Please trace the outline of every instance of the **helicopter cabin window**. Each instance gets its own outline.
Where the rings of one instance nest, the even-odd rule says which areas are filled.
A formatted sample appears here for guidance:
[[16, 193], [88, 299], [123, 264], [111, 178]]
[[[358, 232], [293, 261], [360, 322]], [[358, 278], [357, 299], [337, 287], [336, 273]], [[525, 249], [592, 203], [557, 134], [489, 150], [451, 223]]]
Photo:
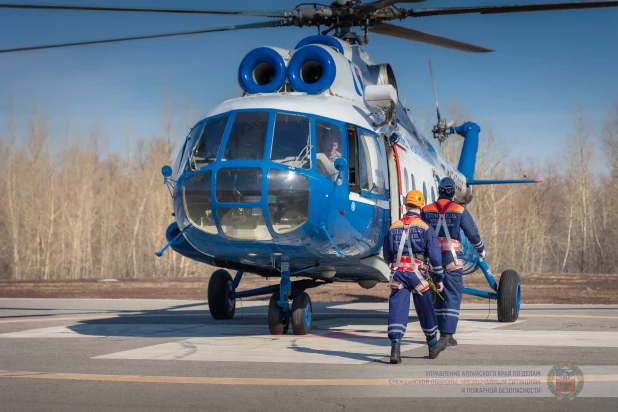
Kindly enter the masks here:
[[211, 182], [212, 172], [209, 170], [204, 172], [187, 177], [182, 187], [185, 212], [189, 220], [193, 226], [209, 234], [217, 234], [218, 232], [214, 219], [211, 201]]
[[405, 184], [404, 189], [406, 194], [410, 191], [410, 187], [409, 184], [407, 168], [404, 167], [404, 174]]
[[228, 122], [229, 115], [226, 115], [214, 118], [205, 121], [203, 129], [200, 124], [200, 126], [193, 129], [188, 138], [192, 144], [197, 138], [202, 129], [201, 136], [195, 147], [190, 166], [193, 170], [197, 170], [212, 163], [216, 160], [218, 150]]
[[432, 202], [435, 202], [436, 200], [434, 187], [432, 185], [431, 190], [431, 194]]
[[317, 170], [323, 175], [335, 181], [337, 172], [334, 166], [335, 160], [342, 157], [342, 131], [337, 125], [321, 120], [316, 120], [315, 124], [316, 132], [316, 145], [317, 149], [316, 154]]
[[423, 195], [426, 200], [427, 198], [427, 191], [425, 182], [423, 182]]
[[412, 190], [416, 190], [415, 178], [413, 174], [411, 174], [411, 180]]
[[356, 127], [347, 124], [346, 129], [346, 133], [348, 141], [349, 177], [348, 179], [349, 183], [350, 191], [360, 193], [357, 171], [359, 168], [359, 159], [357, 137], [357, 131]]
[[262, 175], [262, 170], [258, 168], [222, 168], [218, 170], [216, 177], [216, 198], [218, 202], [225, 203], [259, 202], [261, 199]]
[[360, 169], [360, 186], [362, 191], [374, 195], [385, 195], [385, 181], [383, 171], [384, 169], [380, 170], [379, 153], [377, 139], [373, 136], [364, 132], [360, 132], [360, 140], [359, 161]]
[[178, 179], [182, 165], [185, 160], [186, 153], [188, 148], [193, 147], [205, 123], [199, 123], [192, 128], [189, 132], [179, 152], [178, 153], [177, 158], [173, 167], [174, 175], [174, 179]]
[[259, 160], [263, 159], [265, 145], [269, 119], [269, 112], [238, 112], [235, 116], [234, 121], [229, 136], [225, 151], [222, 156], [222, 160]]
[[309, 125], [309, 119], [303, 116], [280, 113], [276, 113], [275, 120], [273, 142], [271, 152], [271, 160], [275, 162], [306, 169], [311, 169], [311, 154], [310, 149], [311, 139]]
[[271, 169], [268, 173], [268, 209], [273, 229], [276, 233], [281, 234], [289, 233], [301, 226], [308, 220], [309, 212], [310, 187], [307, 177], [289, 170], [287, 171]]

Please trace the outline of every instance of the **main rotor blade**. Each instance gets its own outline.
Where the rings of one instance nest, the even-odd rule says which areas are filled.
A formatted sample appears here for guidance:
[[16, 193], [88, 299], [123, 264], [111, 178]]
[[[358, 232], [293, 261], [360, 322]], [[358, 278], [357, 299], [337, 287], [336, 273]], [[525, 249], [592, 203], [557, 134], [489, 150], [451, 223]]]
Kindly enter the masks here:
[[450, 8], [409, 9], [405, 12], [407, 17], [422, 17], [442, 15], [471, 14], [469, 13], [492, 14], [526, 12], [549, 11], [596, 8], [609, 7], [618, 7], [618, 1], [592, 1], [590, 2], [568, 2], [548, 4], [509, 5], [501, 6], [458, 7]]
[[437, 93], [436, 91], [434, 77], [432, 67], [431, 59], [429, 59], [429, 66], [430, 74], [432, 85], [433, 92], [436, 105], [437, 117], [438, 124], [442, 123], [441, 122], [441, 117], [439, 109]]
[[126, 41], [167, 37], [214, 32], [233, 30], [275, 27], [283, 27], [292, 25], [288, 20], [278, 20], [276, 21], [271, 21], [238, 25], [227, 26], [223, 27], [200, 30], [180, 32], [129, 37], [79, 42], [26, 47], [10, 49], [4, 49], [0, 50], [0, 53], [5, 53], [53, 48], [76, 46]]
[[389, 7], [398, 3], [421, 3], [427, 0], [378, 0], [373, 2], [364, 4], [361, 4], [357, 7], [363, 10], [375, 10], [383, 8]]
[[420, 31], [386, 23], [381, 23], [369, 28], [370, 32], [426, 43], [467, 52], [494, 52], [492, 50], [454, 40], [443, 37]]
[[189, 14], [206, 14], [229, 15], [257, 16], [262, 17], [287, 17], [296, 15], [296, 10], [210, 10], [188, 9], [167, 9], [145, 8], [106, 7], [86, 6], [43, 5], [6, 4], [0, 4], [0, 8], [9, 9], [35, 9], [58, 10], [96, 11], [134, 12], [176, 13]]

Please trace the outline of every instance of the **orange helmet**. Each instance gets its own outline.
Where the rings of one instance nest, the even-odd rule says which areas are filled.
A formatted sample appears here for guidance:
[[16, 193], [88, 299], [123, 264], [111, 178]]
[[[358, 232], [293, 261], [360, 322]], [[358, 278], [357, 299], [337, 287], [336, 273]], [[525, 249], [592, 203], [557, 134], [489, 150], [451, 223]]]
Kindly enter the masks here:
[[408, 193], [405, 200], [405, 204], [407, 205], [411, 205], [419, 207], [423, 206], [425, 201], [424, 196], [420, 191], [416, 190], [413, 190], [409, 192]]

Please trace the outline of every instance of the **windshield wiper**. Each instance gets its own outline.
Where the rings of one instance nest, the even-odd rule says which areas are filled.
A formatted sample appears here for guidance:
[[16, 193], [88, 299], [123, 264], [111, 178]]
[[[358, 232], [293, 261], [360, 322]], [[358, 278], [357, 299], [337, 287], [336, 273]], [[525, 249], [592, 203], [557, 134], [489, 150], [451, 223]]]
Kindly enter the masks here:
[[297, 162], [301, 162], [301, 163], [310, 155], [312, 146], [309, 140], [306, 145], [297, 156], [292, 164], [291, 168], [295, 168]]

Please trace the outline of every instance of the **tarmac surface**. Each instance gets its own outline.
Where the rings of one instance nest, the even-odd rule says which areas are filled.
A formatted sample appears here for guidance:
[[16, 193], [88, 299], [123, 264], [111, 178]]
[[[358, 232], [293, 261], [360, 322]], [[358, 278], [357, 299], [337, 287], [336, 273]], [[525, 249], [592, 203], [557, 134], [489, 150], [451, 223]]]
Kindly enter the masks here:
[[0, 304], [0, 411], [299, 411], [414, 410], [461, 411], [534, 410], [553, 411], [576, 410], [615, 411], [618, 394], [618, 305], [523, 305], [519, 319], [513, 323], [498, 323], [495, 304], [467, 304], [462, 307], [456, 346], [447, 348], [436, 360], [429, 359], [426, 345], [413, 309], [402, 347], [403, 364], [389, 365], [390, 346], [386, 334], [388, 303], [313, 303], [314, 320], [311, 334], [274, 336], [267, 331], [267, 301], [238, 302], [234, 321], [212, 321], [206, 302], [181, 300], [41, 299], [1, 299]]

